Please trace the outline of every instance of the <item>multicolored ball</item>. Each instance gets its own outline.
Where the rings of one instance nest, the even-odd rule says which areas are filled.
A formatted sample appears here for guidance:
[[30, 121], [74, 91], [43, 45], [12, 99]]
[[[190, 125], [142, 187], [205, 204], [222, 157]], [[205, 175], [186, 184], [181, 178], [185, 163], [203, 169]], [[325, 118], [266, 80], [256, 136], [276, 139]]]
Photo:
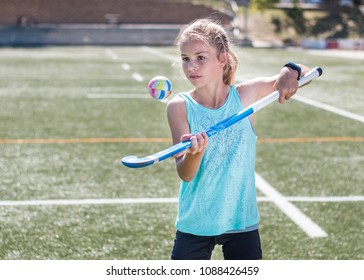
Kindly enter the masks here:
[[149, 92], [152, 97], [156, 99], [161, 100], [168, 98], [171, 93], [172, 89], [172, 85], [168, 78], [167, 78], [163, 76], [157, 76], [153, 78], [149, 82], [148, 86]]

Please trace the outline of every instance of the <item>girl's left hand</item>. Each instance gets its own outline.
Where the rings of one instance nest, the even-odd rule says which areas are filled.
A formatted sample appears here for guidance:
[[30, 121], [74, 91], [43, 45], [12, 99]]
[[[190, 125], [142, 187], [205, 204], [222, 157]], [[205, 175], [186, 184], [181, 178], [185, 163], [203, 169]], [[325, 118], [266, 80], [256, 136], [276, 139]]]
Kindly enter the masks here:
[[190, 134], [188, 134], [182, 135], [181, 140], [182, 142], [190, 140], [191, 142], [191, 146], [190, 148], [175, 155], [174, 157], [177, 158], [187, 153], [193, 155], [195, 155], [204, 151], [208, 145], [208, 137], [207, 135], [204, 131], [203, 133], [194, 135]]

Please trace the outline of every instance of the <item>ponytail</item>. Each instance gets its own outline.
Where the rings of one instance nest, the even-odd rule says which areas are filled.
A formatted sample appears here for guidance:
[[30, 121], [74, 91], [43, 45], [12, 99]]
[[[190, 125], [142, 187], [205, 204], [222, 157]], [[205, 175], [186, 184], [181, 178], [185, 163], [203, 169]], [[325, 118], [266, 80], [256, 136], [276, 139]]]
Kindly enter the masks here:
[[235, 79], [235, 75], [238, 65], [238, 61], [234, 53], [230, 50], [227, 53], [227, 61], [224, 67], [223, 80], [223, 81], [226, 85], [230, 85], [234, 83]]

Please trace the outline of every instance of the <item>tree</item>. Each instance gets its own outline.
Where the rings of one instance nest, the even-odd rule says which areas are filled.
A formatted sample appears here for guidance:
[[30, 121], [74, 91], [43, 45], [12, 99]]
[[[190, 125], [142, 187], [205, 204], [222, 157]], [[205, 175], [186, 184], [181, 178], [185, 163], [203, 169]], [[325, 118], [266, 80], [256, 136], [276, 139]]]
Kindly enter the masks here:
[[[286, 20], [284, 24], [277, 18], [271, 20], [276, 26], [277, 31], [285, 26], [289, 26], [294, 28], [297, 34], [309, 36], [318, 36], [321, 34], [327, 34], [326, 36], [330, 38], [346, 38], [350, 36], [356, 36], [360, 37], [364, 36], [364, 17], [363, 13], [360, 9], [360, 5], [364, 4], [364, 0], [352, 0], [352, 5], [342, 5], [340, 0], [323, 0], [322, 8], [328, 13], [321, 17], [316, 18], [315, 22], [310, 24], [308, 20], [304, 17], [305, 10], [298, 5], [298, 0], [292, 0], [294, 7], [289, 9], [283, 9], [286, 16]], [[261, 10], [265, 10], [272, 7], [277, 3], [281, 1], [277, 0], [251, 0], [251, 4]]]

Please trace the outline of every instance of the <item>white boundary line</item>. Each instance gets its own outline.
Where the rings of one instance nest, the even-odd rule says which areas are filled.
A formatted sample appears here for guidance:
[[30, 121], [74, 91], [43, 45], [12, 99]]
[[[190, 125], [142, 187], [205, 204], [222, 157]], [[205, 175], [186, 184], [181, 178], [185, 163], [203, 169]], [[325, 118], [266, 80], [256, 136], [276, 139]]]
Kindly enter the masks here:
[[[39, 206], [48, 205], [50, 206], [55, 205], [86, 205], [129, 204], [142, 204], [165, 203], [178, 203], [178, 198], [170, 197], [172, 198], [111, 198], [107, 199], [103, 198], [87, 199], [65, 199], [43, 200], [22, 200], [0, 201], [0, 206]], [[364, 202], [364, 196], [347, 196], [325, 197], [318, 197], [286, 196], [286, 200], [294, 202]], [[269, 197], [258, 197], [258, 202], [271, 202], [274, 200]]]
[[143, 51], [154, 55], [164, 59], [169, 60], [174, 62], [178, 60], [178, 56], [174, 56], [166, 53], [157, 49], [151, 47], [145, 46], [143, 46], [142, 49]]
[[111, 94], [113, 93], [107, 94], [101, 94], [94, 93], [96, 94], [87, 94], [86, 97], [90, 99], [149, 99], [151, 98], [149, 94]]
[[49, 200], [34, 200], [12, 201], [0, 201], [0, 206], [43, 206], [48, 205], [52, 206], [63, 205], [96, 205], [119, 204], [139, 204], [162, 203], [177, 203], [179, 199], [175, 198], [136, 198], [114, 199], [99, 199], [71, 199]]
[[[359, 50], [336, 50], [332, 49], [332, 50], [325, 49], [321, 50], [305, 49], [302, 52], [314, 55], [323, 56], [327, 56], [337, 58], [353, 59], [358, 60], [364, 60], [364, 52], [363, 52]], [[297, 48], [296, 50], [292, 50], [293, 52], [297, 52]]]
[[348, 118], [364, 123], [364, 116], [363, 116], [356, 114], [337, 108], [333, 106], [318, 102], [308, 98], [301, 96], [295, 95], [291, 98], [300, 102], [319, 108], [345, 117]]
[[132, 68], [131, 67], [128, 63], [122, 63], [121, 66], [122, 69], [126, 71], [128, 71]]
[[113, 51], [111, 49], [107, 48], [108, 49], [105, 49], [106, 54], [113, 60], [119, 60], [119, 56]]
[[137, 73], [133, 73], [132, 75], [133, 79], [137, 81], [138, 82], [143, 82], [144, 80], [144, 78], [141, 74]]
[[[106, 50], [105, 48], [105, 52], [112, 60], [116, 61], [119, 61], [120, 59], [118, 55], [113, 51], [111, 49], [107, 48]], [[132, 75], [133, 79], [137, 81], [138, 82], [142, 82], [144, 81], [144, 77], [141, 74], [137, 73], [133, 73]], [[131, 66], [130, 65], [126, 63], [122, 63], [121, 66], [125, 71], [129, 71], [131, 68]]]
[[343, 196], [325, 197], [305, 197], [299, 196], [295, 197], [291, 196], [287, 196], [286, 199], [292, 202], [364, 202], [364, 196]]
[[321, 237], [326, 237], [327, 233], [304, 214], [295, 206], [291, 203], [280, 193], [263, 179], [260, 175], [256, 173], [255, 175], [256, 179], [256, 184], [257, 188], [273, 201], [280, 210], [284, 213], [304, 231], [308, 236], [312, 238]]

